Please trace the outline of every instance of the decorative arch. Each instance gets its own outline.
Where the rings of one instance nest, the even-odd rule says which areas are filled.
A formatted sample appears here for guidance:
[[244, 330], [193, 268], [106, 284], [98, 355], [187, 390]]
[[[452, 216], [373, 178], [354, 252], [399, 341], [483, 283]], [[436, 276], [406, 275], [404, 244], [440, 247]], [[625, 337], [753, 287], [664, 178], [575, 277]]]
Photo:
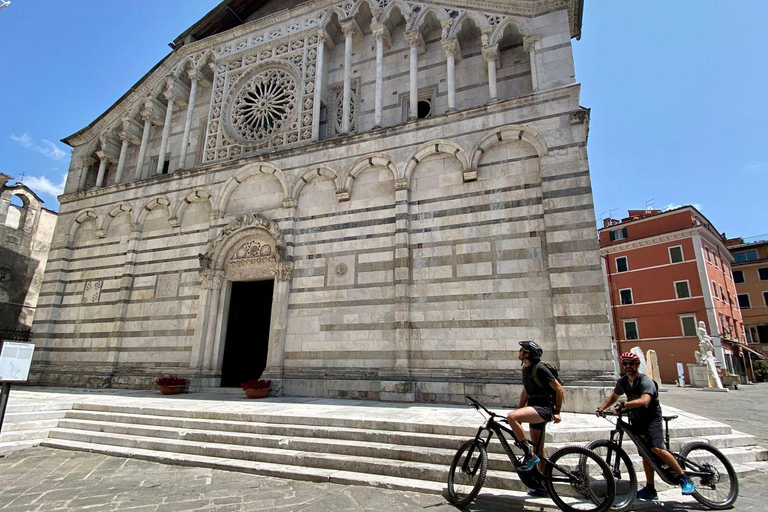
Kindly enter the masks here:
[[335, 12], [338, 21], [343, 20], [347, 18], [347, 14], [338, 6], [334, 5], [329, 8], [328, 9], [323, 16], [320, 21], [320, 26], [323, 28], [330, 24], [332, 18]]
[[287, 254], [284, 236], [277, 223], [258, 214], [251, 213], [238, 216], [229, 223], [206, 248], [206, 252], [199, 255], [200, 271], [201, 279], [206, 282], [215, 274], [223, 274], [228, 280], [239, 280], [273, 276], [281, 280], [288, 280], [293, 266], [292, 258]]
[[338, 174], [330, 167], [324, 164], [321, 164], [306, 171], [296, 179], [292, 187], [289, 199], [297, 200], [301, 191], [306, 184], [321, 177], [325, 177], [331, 179], [334, 183], [337, 192], [341, 187], [341, 183]]
[[489, 148], [501, 142], [508, 141], [521, 140], [526, 142], [534, 148], [540, 158], [548, 155], [548, 147], [542, 136], [530, 128], [518, 125], [509, 125], [496, 130], [482, 139], [473, 152], [470, 164], [470, 169], [476, 171], [480, 160], [484, 152]]
[[444, 154], [452, 156], [459, 160], [462, 166], [462, 172], [469, 170], [469, 154], [460, 145], [452, 141], [443, 139], [439, 139], [422, 144], [409, 158], [407, 162], [401, 178], [410, 184], [411, 177], [416, 166], [424, 159], [430, 155], [437, 154]]
[[434, 6], [429, 6], [417, 14], [413, 21], [412, 25], [412, 29], [420, 30], [425, 21], [429, 15], [431, 13], [441, 22], [450, 18], [445, 9], [438, 8]]
[[138, 214], [136, 221], [141, 226], [150, 212], [158, 208], [164, 208], [170, 217], [170, 201], [164, 196], [160, 196], [149, 201], [144, 205]]
[[528, 36], [533, 35], [533, 32], [528, 21], [518, 17], [510, 16], [493, 31], [490, 38], [490, 44], [493, 45], [498, 43], [501, 39], [506, 29], [510, 26], [514, 26], [521, 35], [525, 37]]
[[351, 193], [352, 184], [359, 174], [366, 170], [373, 168], [387, 168], [392, 174], [396, 183], [399, 176], [398, 168], [392, 159], [384, 155], [376, 155], [359, 159], [347, 174], [344, 185], [344, 191]]
[[207, 201], [212, 209], [214, 202], [211, 192], [203, 188], [196, 188], [188, 193], [174, 208], [171, 216], [169, 220], [174, 227], [178, 227], [180, 224], [186, 210], [191, 203], [198, 202]]
[[70, 228], [68, 232], [70, 239], [74, 239], [74, 238], [82, 223], [89, 221], [95, 221], [98, 223], [99, 216], [95, 210], [91, 208], [89, 208], [79, 212], [71, 223]]
[[275, 177], [280, 182], [283, 192], [284, 200], [288, 195], [288, 189], [287, 180], [282, 170], [270, 163], [256, 163], [246, 165], [227, 181], [219, 201], [218, 210], [223, 217], [229, 199], [237, 187], [245, 180], [253, 176], [262, 174]]
[[362, 4], [367, 4], [372, 13], [374, 10], [379, 8], [378, 4], [372, 0], [358, 0], [351, 9], [349, 13], [348, 17], [353, 17], [357, 15]]
[[466, 21], [470, 20], [482, 31], [491, 26], [486, 16], [474, 11], [467, 10], [456, 19], [452, 25], [449, 33], [449, 37], [456, 37], [463, 27]]
[[127, 215], [129, 219], [129, 224], [133, 224], [132, 211], [132, 207], [127, 203], [123, 202], [115, 206], [104, 216], [101, 219], [100, 225], [98, 229], [100, 238], [104, 238], [113, 220], [120, 215]]
[[412, 15], [412, 11], [407, 3], [401, 0], [396, 0], [389, 3], [382, 13], [379, 21], [383, 23], [389, 20], [393, 11], [396, 9], [398, 9], [400, 13], [405, 19], [407, 28], [410, 29], [411, 25], [409, 21]]

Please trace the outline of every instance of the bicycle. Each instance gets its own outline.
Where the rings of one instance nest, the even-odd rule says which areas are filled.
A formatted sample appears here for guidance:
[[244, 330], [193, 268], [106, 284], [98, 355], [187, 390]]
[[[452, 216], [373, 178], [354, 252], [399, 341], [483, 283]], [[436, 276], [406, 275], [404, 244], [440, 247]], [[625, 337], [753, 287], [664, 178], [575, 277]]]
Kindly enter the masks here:
[[560, 509], [567, 512], [582, 511], [603, 512], [609, 509], [614, 499], [615, 485], [609, 466], [596, 453], [582, 446], [568, 446], [555, 451], [549, 458], [540, 456], [545, 465], [543, 473], [536, 467], [528, 471], [520, 471], [523, 456], [514, 453], [504, 434], [510, 435], [515, 442], [519, 441], [512, 430], [501, 423], [508, 423], [506, 418], [489, 410], [472, 397], [466, 396], [467, 403], [488, 419], [478, 429], [475, 438], [464, 443], [458, 450], [452, 461], [448, 478], [448, 493], [450, 502], [463, 507], [475, 499], [486, 479], [488, 462], [487, 448], [493, 436], [497, 437], [523, 484], [532, 489], [545, 489], [551, 498]]
[[[736, 501], [739, 489], [737, 476], [730, 462], [718, 449], [706, 442], [696, 441], [688, 443], [678, 452], [670, 451], [669, 422], [679, 417], [674, 416], [661, 416], [665, 424], [665, 447], [675, 458], [686, 473], [697, 484], [693, 496], [697, 501], [708, 508], [720, 510], [730, 508]], [[612, 474], [616, 482], [616, 496], [611, 509], [615, 512], [623, 512], [630, 508], [636, 496], [637, 490], [637, 476], [631, 460], [622, 447], [625, 432], [636, 446], [640, 455], [647, 460], [662, 480], [668, 484], [676, 486], [678, 477], [675, 472], [661, 461], [638, 435], [632, 432], [631, 425], [623, 420], [624, 410], [618, 405], [614, 413], [602, 412], [601, 417], [616, 416], [616, 428], [611, 431], [609, 440], [592, 441], [587, 447], [602, 456], [611, 469]]]

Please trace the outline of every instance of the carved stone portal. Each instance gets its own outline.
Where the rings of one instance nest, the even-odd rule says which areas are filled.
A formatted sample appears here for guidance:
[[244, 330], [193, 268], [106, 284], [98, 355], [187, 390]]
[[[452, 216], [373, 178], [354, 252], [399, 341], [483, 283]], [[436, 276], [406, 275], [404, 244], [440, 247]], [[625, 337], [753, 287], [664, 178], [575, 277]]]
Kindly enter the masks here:
[[274, 278], [281, 281], [289, 281], [293, 267], [293, 263], [285, 250], [285, 243], [277, 224], [257, 214], [247, 214], [236, 217], [209, 246], [207, 252], [199, 255], [201, 279], [204, 285], [208, 285], [213, 270], [218, 276], [221, 271], [225, 280], [232, 281], [243, 281]]

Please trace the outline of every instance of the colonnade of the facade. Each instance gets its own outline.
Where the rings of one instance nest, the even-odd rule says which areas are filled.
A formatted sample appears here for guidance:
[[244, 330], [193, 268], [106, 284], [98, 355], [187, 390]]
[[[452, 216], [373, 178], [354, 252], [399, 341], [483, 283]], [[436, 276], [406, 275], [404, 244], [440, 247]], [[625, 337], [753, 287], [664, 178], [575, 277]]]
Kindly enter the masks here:
[[[198, 93], [203, 85], [211, 85], [211, 79], [203, 68], [214, 68], [214, 64], [209, 62], [208, 66], [185, 68], [189, 86], [178, 77], [184, 72], [166, 76], [164, 87], [146, 98], [138, 111], [138, 116], [127, 115], [121, 119], [119, 129], [100, 135], [98, 150], [81, 157], [81, 169], [78, 191], [86, 190], [89, 171], [99, 162], [94, 188], [106, 187], [106, 175], [112, 164], [116, 164], [114, 183], [119, 184], [129, 180], [125, 178], [130, 146], [138, 147], [133, 179], [140, 180], [194, 166], [189, 149], [193, 120]], [[363, 31], [353, 16], [338, 21], [343, 37], [343, 90], [341, 136], [352, 132], [352, 92], [353, 44], [363, 36]], [[312, 141], [320, 140], [320, 111], [325, 101], [324, 94], [328, 78], [328, 52], [336, 46], [325, 27], [318, 31], [317, 55], [314, 90]], [[384, 105], [384, 63], [385, 51], [392, 46], [392, 38], [386, 24], [374, 20], [370, 27], [375, 45], [375, 89], [373, 130], [381, 128]], [[453, 19], [441, 20], [443, 37], [439, 40], [445, 57], [445, 77], [449, 113], [457, 110], [457, 89], [456, 68], [463, 55], [457, 32], [450, 35]], [[406, 27], [404, 38], [408, 46], [409, 70], [408, 121], [417, 120], [419, 103], [419, 57], [426, 52], [426, 44], [420, 29]], [[500, 66], [500, 42], [489, 43], [493, 27], [486, 27], [481, 30], [483, 60], [486, 68], [489, 104], [507, 98], [499, 98], [497, 72]], [[538, 93], [539, 87], [537, 53], [541, 45], [541, 36], [522, 36], [523, 47], [530, 60], [531, 90]], [[171, 147], [170, 138], [174, 111], [187, 106], [183, 124], [183, 134], [178, 152], [178, 163], [173, 170], [169, 168], [168, 157], [177, 150]], [[146, 163], [153, 127], [162, 129], [156, 165]]]

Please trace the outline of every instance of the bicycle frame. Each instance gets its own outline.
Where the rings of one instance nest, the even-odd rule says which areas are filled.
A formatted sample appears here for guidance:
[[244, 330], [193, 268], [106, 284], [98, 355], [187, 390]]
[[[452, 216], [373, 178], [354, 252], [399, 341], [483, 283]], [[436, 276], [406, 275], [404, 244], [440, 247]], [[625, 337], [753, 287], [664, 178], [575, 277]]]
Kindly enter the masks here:
[[[494, 419], [497, 415], [484, 408], [489, 415], [485, 424], [478, 428], [475, 441], [483, 444], [486, 449], [494, 435], [497, 437], [505, 452], [517, 472], [520, 479], [526, 486], [533, 489], [545, 487], [546, 477], [535, 467], [528, 471], [519, 471], [520, 463], [518, 457], [513, 451], [504, 433], [510, 435], [516, 444], [520, 441], [512, 430]], [[553, 468], [563, 475], [562, 477], [551, 476], [548, 480], [554, 483], [571, 483], [571, 479], [567, 476], [568, 471], [557, 464], [553, 464], [549, 459], [541, 455], [541, 460], [546, 464], [551, 464]], [[465, 465], [462, 469], [468, 473], [474, 475], [478, 468], [468, 468], [467, 463], [471, 460], [472, 450], [466, 456]], [[537, 450], [539, 445], [534, 445]], [[542, 433], [542, 440], [545, 438]]]
[[[662, 467], [662, 463], [658, 456], [654, 453], [638, 435], [632, 432], [630, 425], [622, 419], [620, 413], [617, 417], [616, 428], [610, 432], [610, 441], [614, 442], [621, 449], [625, 433], [629, 436], [637, 448], [639, 453], [651, 466], [664, 482], [673, 486], [678, 485], [678, 476], [674, 471], [667, 467]], [[665, 419], [665, 449], [671, 453], [681, 466], [686, 469], [686, 474], [690, 477], [700, 477], [705, 478], [711, 476], [711, 472], [707, 471], [699, 464], [670, 450], [669, 425]], [[615, 467], [610, 467], [615, 472]], [[618, 466], [618, 457], [616, 463]]]

